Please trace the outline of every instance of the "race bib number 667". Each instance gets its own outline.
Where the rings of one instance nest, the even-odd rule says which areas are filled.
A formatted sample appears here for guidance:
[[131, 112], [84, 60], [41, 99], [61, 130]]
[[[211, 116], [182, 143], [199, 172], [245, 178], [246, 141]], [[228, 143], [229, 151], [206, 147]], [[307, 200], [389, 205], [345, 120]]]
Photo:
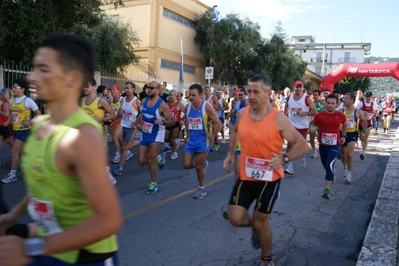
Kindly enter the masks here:
[[245, 164], [245, 172], [247, 177], [259, 180], [266, 181], [272, 181], [273, 179], [273, 172], [272, 168], [268, 165], [268, 161], [263, 159], [256, 158], [246, 157]]

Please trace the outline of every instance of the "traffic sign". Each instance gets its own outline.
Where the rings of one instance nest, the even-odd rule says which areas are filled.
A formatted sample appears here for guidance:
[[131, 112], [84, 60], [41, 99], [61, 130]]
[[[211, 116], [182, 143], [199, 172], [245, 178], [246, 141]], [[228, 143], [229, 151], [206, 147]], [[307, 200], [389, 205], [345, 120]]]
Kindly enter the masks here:
[[205, 79], [213, 79], [213, 72], [214, 74], [213, 70], [214, 71], [213, 67], [206, 67], [205, 72]]

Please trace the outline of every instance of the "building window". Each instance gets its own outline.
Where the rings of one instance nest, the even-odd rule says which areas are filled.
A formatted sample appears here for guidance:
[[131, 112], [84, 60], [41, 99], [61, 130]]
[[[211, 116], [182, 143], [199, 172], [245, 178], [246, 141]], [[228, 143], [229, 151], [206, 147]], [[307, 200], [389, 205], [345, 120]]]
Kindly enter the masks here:
[[298, 39], [298, 42], [305, 42], [305, 39]]
[[347, 63], [351, 62], [350, 61], [350, 52], [345, 52], [344, 62]]
[[316, 67], [316, 74], [321, 75], [321, 67]]
[[322, 53], [321, 52], [317, 52], [317, 56], [316, 54], [317, 59], [316, 57], [317, 62], [321, 62], [322, 60], [321, 55], [322, 57]]
[[190, 27], [195, 28], [195, 22], [194, 22], [183, 17], [175, 13], [164, 8], [163, 11], [163, 16], [170, 18], [178, 22]]
[[[161, 62], [161, 68], [171, 69], [173, 70], [180, 71], [180, 63], [178, 63], [162, 59]], [[193, 66], [185, 65], [184, 63], [183, 67], [183, 71], [187, 73], [194, 74], [195, 74], [196, 70], [197, 69]]]

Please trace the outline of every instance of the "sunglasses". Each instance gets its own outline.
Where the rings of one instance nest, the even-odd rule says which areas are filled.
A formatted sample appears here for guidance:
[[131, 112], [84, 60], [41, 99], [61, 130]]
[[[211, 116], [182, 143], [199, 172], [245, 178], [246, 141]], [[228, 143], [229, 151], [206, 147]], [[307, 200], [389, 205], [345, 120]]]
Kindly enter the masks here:
[[238, 96], [244, 96], [244, 94], [238, 94]]
[[156, 89], [156, 87], [152, 86], [147, 86], [147, 88], [151, 90]]

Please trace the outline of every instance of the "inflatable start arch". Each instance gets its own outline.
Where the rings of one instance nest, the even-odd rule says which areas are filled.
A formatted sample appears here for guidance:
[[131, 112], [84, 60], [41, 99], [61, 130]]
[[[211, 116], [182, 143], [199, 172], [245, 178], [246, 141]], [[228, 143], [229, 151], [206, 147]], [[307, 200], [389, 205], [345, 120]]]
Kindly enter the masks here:
[[378, 64], [343, 64], [339, 67], [328, 74], [322, 78], [321, 85], [321, 89], [329, 89], [331, 93], [334, 88], [334, 84], [338, 82], [346, 77], [393, 77], [399, 80], [399, 63], [382, 63]]

